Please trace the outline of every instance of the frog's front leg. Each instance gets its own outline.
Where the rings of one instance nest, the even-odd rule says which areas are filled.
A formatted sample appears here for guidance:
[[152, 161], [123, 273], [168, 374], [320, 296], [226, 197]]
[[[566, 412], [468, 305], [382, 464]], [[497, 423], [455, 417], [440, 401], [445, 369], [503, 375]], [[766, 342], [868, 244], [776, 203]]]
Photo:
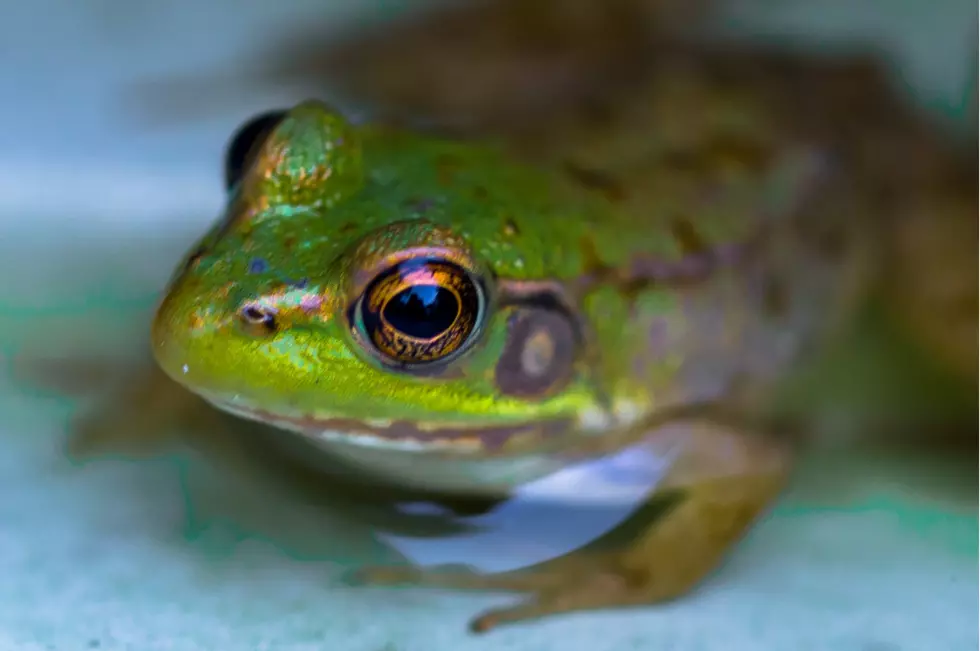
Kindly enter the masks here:
[[495, 575], [482, 575], [463, 568], [366, 568], [353, 577], [355, 582], [373, 584], [411, 583], [460, 589], [514, 591], [527, 593], [529, 598], [515, 605], [485, 612], [471, 622], [471, 630], [482, 633], [502, 624], [535, 619], [561, 613], [642, 605], [668, 601], [687, 593], [719, 565], [728, 549], [736, 543], [782, 489], [790, 466], [790, 452], [775, 443], [742, 434], [713, 423], [693, 422], [668, 425], [650, 437], [647, 443], [661, 450], [676, 450], [679, 444], [685, 449], [659, 492], [677, 490], [680, 497], [674, 506], [648, 524], [633, 539], [614, 542], [618, 531], [613, 531], [583, 549], [537, 566]]

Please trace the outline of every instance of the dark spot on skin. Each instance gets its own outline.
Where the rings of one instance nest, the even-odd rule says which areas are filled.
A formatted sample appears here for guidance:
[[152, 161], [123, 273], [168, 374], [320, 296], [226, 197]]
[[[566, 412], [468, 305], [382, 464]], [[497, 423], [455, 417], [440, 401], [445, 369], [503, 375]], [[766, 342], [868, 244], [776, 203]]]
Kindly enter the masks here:
[[473, 190], [473, 197], [478, 200], [482, 200], [486, 199], [489, 195], [488, 190], [483, 186], [476, 186]]
[[650, 288], [653, 283], [650, 279], [644, 278], [631, 278], [624, 281], [620, 282], [619, 287], [620, 291], [629, 302], [636, 299], [641, 293]]
[[582, 261], [583, 274], [580, 278], [575, 293], [586, 291], [596, 284], [613, 284], [623, 293], [628, 296], [634, 296], [645, 288], [649, 287], [651, 280], [643, 275], [632, 277], [628, 274], [632, 269], [623, 269], [606, 264], [601, 258], [592, 239], [586, 236], [581, 238], [579, 244]]
[[778, 318], [786, 314], [789, 304], [787, 291], [782, 279], [775, 275], [771, 275], [764, 280], [763, 299], [763, 308], [766, 314], [772, 317]]
[[519, 228], [514, 220], [509, 218], [504, 222], [502, 231], [504, 236], [509, 237], [517, 237], [520, 233]]
[[295, 238], [291, 236], [283, 238], [283, 245], [284, 249], [288, 251], [292, 249], [295, 245]]
[[611, 201], [618, 202], [625, 199], [625, 193], [623, 189], [614, 179], [599, 171], [587, 169], [567, 160], [562, 167], [565, 173], [577, 184], [587, 189], [598, 192]]
[[690, 219], [682, 218], [675, 218], [671, 224], [671, 231], [674, 238], [685, 255], [694, 255], [702, 253], [707, 248], [703, 239], [697, 231], [693, 223]]
[[358, 228], [358, 224], [354, 222], [347, 222], [340, 227], [340, 233], [344, 234], [348, 234], [357, 230]]
[[268, 266], [267, 262], [263, 259], [259, 258], [254, 258], [249, 262], [248, 269], [248, 274], [257, 274], [266, 272], [268, 270]]
[[603, 262], [599, 254], [594, 241], [589, 236], [583, 236], [580, 240], [579, 244], [582, 257], [582, 267], [585, 273], [602, 277], [606, 277], [614, 271], [611, 267]]
[[196, 267], [197, 265], [206, 253], [206, 249], [202, 246], [195, 250], [189, 257], [187, 261], [186, 268], [189, 269]]
[[499, 390], [505, 394], [524, 397], [541, 397], [563, 387], [571, 378], [576, 357], [577, 337], [575, 326], [567, 316], [559, 310], [536, 308], [519, 308], [511, 319], [506, 344], [495, 371], [495, 380]]

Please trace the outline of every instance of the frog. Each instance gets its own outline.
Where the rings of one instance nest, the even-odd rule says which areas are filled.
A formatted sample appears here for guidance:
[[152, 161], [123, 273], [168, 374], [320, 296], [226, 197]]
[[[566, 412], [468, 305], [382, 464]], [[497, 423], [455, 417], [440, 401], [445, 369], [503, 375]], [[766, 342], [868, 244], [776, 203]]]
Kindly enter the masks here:
[[713, 572], [778, 497], [791, 474], [796, 452], [789, 426], [770, 409], [777, 388], [833, 338], [862, 295], [864, 258], [854, 193], [829, 152], [804, 139], [790, 145], [728, 107], [712, 116], [714, 128], [655, 143], [631, 180], [621, 182], [585, 167], [530, 161], [499, 140], [459, 138], [382, 122], [357, 122], [323, 101], [312, 100], [259, 116], [239, 129], [227, 154], [225, 211], [175, 268], [152, 319], [150, 343], [156, 366], [151, 383], [137, 384], [111, 422], [95, 418], [82, 430], [102, 436], [130, 437], [135, 412], [144, 438], [173, 425], [228, 433], [226, 418], [268, 429], [274, 439], [304, 446], [303, 456], [336, 459], [362, 480], [479, 499], [500, 499], [529, 482], [582, 462], [640, 445], [670, 467], [652, 496], [670, 496], [670, 506], [633, 539], [610, 547], [590, 548], [523, 570], [489, 576], [458, 568], [368, 567], [349, 578], [356, 583], [409, 583], [526, 592], [528, 600], [480, 614], [470, 622], [473, 632], [562, 613], [662, 603], [689, 593]]
[[[579, 463], [639, 445], [671, 463], [650, 498], [669, 505], [625, 541], [608, 537], [539, 566], [488, 576], [460, 568], [367, 567], [349, 579], [375, 585], [404, 583], [525, 593], [527, 600], [474, 617], [473, 631], [570, 612], [663, 603], [690, 593], [712, 574], [781, 494], [800, 451], [796, 424], [780, 418], [780, 389], [827, 350], [859, 309], [881, 266], [877, 246], [893, 234], [905, 242], [923, 215], [976, 215], [975, 181], [947, 183], [950, 157], [917, 118], [879, 101], [866, 70], [743, 51], [704, 52], [702, 46], [660, 51], [642, 85], [602, 89], [601, 101], [586, 101], [530, 123], [439, 129], [398, 119], [362, 123], [323, 103], [311, 102], [251, 119], [232, 137], [225, 164], [226, 210], [174, 271], [149, 330], [154, 364], [105, 410], [86, 415], [74, 425], [73, 450], [140, 445], [176, 430], [221, 459], [260, 471], [280, 463], [272, 448], [292, 454], [280, 475], [345, 496], [331, 475], [339, 466], [364, 497], [390, 488], [464, 504], [494, 503], [527, 482]], [[887, 262], [893, 269], [923, 267], [914, 245]], [[889, 158], [920, 161], [897, 175], [880, 162]], [[891, 276], [893, 292], [906, 298], [914, 285]], [[867, 220], [868, 215], [902, 216], [907, 206], [911, 221]], [[271, 446], [244, 454], [253, 433]], [[948, 303], [947, 298], [925, 289], [915, 294]], [[963, 364], [956, 348], [947, 357]]]

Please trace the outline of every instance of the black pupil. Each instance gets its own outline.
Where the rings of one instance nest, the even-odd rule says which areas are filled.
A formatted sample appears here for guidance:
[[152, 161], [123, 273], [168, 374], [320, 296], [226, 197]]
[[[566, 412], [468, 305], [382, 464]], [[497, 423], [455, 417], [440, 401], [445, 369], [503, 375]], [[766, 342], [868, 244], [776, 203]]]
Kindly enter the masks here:
[[403, 289], [383, 307], [383, 316], [390, 325], [405, 335], [420, 339], [428, 339], [440, 335], [452, 326], [458, 315], [460, 307], [458, 300], [451, 291], [436, 285], [419, 285]]
[[252, 118], [238, 129], [233, 136], [227, 150], [225, 160], [225, 179], [226, 189], [230, 190], [238, 183], [251, 162], [250, 154], [254, 154], [255, 145], [271, 132], [285, 116], [285, 111], [278, 110], [266, 112]]

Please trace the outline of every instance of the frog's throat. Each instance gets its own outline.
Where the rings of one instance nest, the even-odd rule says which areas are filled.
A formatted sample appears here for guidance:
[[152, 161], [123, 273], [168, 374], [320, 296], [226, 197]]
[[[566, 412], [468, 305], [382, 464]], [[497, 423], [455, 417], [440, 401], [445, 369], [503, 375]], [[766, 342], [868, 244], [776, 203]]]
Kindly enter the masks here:
[[535, 448], [554, 443], [574, 426], [570, 418], [557, 418], [516, 425], [471, 425], [427, 423], [393, 420], [364, 421], [350, 418], [322, 418], [276, 414], [260, 409], [255, 409], [212, 398], [211, 402], [219, 409], [243, 418], [294, 432], [321, 443], [339, 443], [365, 447], [413, 452], [442, 451], [460, 453], [506, 454], [528, 445]]

